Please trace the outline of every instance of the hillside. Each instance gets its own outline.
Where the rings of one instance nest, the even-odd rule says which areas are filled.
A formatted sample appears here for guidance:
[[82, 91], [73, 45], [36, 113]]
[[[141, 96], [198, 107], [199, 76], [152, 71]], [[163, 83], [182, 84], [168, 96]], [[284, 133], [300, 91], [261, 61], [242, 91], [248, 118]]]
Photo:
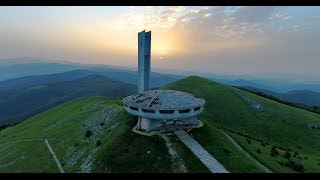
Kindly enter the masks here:
[[[135, 118], [126, 113], [122, 107], [122, 103], [120, 98], [103, 97], [87, 97], [81, 99], [75, 100], [56, 107], [31, 118], [13, 127], [6, 128], [0, 132], [0, 172], [60, 172], [58, 167], [47, 146], [44, 141], [47, 140], [58, 159], [65, 173], [66, 172], [177, 172], [169, 154], [163, 139], [157, 136], [149, 137], [139, 135], [132, 132], [131, 129], [136, 122]], [[185, 149], [181, 143], [176, 140], [176, 138], [170, 137], [172, 143], [179, 153], [187, 168], [187, 172], [209, 172], [198, 159], [192, 156], [191, 152]]]
[[[195, 129], [192, 133], [197, 140], [209, 150], [224, 165], [231, 170], [241, 168], [243, 161], [239, 161], [230, 157], [234, 152], [224, 154], [221, 149], [216, 148], [218, 143], [214, 137], [221, 136], [218, 127], [230, 134], [236, 141], [254, 157], [275, 172], [294, 172], [298, 171], [309, 172], [320, 172], [320, 151], [320, 115], [279, 103], [250, 93], [236, 88], [228, 87], [196, 76], [192, 76], [163, 87], [169, 89], [182, 90], [203, 98], [207, 101], [204, 112], [199, 117], [205, 124], [204, 128], [200, 129]], [[302, 171], [300, 165], [303, 165]]]
[[[146, 137], [134, 133], [130, 130], [136, 122], [136, 118], [125, 112], [119, 98], [97, 97], [87, 97], [61, 105], [31, 118], [15, 126], [0, 131], [0, 158], [0, 172], [60, 172], [43, 139], [48, 140], [66, 172], [179, 172], [170, 156], [164, 140], [158, 136]], [[198, 118], [204, 123], [204, 127], [192, 130], [188, 133], [195, 139], [211, 154], [231, 172], [264, 172], [260, 167], [241, 152], [224, 133], [228, 134], [247, 152], [262, 164], [274, 172], [320, 172], [320, 115], [279, 103], [236, 88], [226, 86], [195, 76], [191, 76], [167, 85], [163, 89], [174, 89], [188, 92], [206, 100], [205, 110]], [[188, 172], [209, 172], [197, 158], [174, 136], [167, 135], [177, 151], [179, 157], [185, 166]], [[34, 149], [35, 144], [40, 148]]]
[[103, 95], [108, 96], [124, 96], [133, 93], [137, 91], [137, 87], [133, 85], [113, 80], [104, 76], [94, 75], [79, 78], [71, 81], [67, 81], [45, 84], [30, 86], [20, 89], [14, 89], [0, 92], [0, 125], [2, 125], [21, 121], [25, 118], [38, 113], [46, 110], [50, 108], [63, 103], [80, 97], [91, 96]]
[[261, 89], [251, 87], [247, 86], [242, 86], [238, 88], [241, 88], [247, 90], [248, 90], [251, 92], [258, 92], [275, 97], [281, 100], [289, 102], [296, 104], [311, 106], [320, 106], [320, 93], [314, 91], [308, 90], [297, 90], [291, 91], [284, 93], [276, 93], [272, 91]]

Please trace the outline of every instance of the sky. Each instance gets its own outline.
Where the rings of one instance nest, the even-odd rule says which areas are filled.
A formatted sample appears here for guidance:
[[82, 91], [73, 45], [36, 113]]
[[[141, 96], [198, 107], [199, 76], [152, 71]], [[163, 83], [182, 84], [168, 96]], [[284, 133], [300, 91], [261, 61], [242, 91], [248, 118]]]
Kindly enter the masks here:
[[168, 6], [162, 7], [145, 6], [135, 7], [127, 6], [97, 7], [93, 6], [63, 7], [11, 7], [0, 7], [0, 59], [23, 57], [28, 57], [57, 60], [65, 60], [88, 64], [102, 64], [137, 67], [137, 40], [138, 32], [145, 30], [152, 32], [151, 59], [152, 68], [228, 74], [286, 74], [305, 75], [309, 74], [320, 75], [320, 7], [297, 6], [289, 7], [262, 6], [258, 7], [252, 6], [231, 7], [221, 6], [216, 7], [206, 6], [179, 7]]

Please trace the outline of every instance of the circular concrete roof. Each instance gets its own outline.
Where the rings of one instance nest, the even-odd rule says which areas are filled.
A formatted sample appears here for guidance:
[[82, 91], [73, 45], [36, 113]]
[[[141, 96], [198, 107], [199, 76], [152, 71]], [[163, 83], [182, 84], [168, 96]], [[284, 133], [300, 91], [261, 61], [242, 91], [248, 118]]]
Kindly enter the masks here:
[[192, 108], [204, 106], [205, 100], [201, 98], [197, 98], [190, 94], [185, 92], [172, 90], [152, 90], [150, 91], [145, 91], [145, 92], [128, 96], [123, 99], [123, 103], [126, 105], [138, 108], [147, 109], [162, 110], [166, 110], [170, 109], [174, 110], [179, 109], [179, 110]]

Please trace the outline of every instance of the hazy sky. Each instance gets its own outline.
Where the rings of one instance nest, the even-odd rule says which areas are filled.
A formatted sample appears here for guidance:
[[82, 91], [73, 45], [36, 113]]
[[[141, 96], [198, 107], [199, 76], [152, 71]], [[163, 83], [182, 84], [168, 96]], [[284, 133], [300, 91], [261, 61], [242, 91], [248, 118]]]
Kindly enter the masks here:
[[320, 7], [204, 7], [95, 7], [0, 7], [0, 58], [29, 57], [73, 61], [83, 63], [93, 63], [130, 66], [135, 67], [137, 63], [137, 33], [144, 29], [152, 31], [152, 68], [179, 69], [216, 73], [250, 74], [261, 73], [271, 73], [320, 74]]

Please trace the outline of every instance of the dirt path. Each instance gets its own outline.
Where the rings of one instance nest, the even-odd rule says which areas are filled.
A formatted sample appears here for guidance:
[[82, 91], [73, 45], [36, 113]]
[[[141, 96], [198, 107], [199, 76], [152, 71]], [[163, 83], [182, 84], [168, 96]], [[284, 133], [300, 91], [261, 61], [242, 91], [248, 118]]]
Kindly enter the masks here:
[[180, 159], [176, 151], [171, 143], [169, 139], [166, 135], [161, 134], [160, 136], [165, 140], [165, 143], [168, 149], [169, 154], [171, 155], [174, 169], [174, 172], [177, 173], [181, 172], [182, 173], [186, 173], [187, 171], [184, 163], [181, 158]]
[[20, 139], [22, 140], [11, 141], [13, 142], [4, 143], [0, 144], [1, 145], [14, 144], [12, 143], [24, 142], [37, 141], [43, 141], [43, 139]]
[[219, 129], [231, 142], [241, 153], [253, 162], [263, 170], [264, 172], [269, 173], [273, 173], [272, 171], [262, 164], [257, 160], [253, 157], [240, 146], [230, 135], [223, 131], [224, 130]]
[[49, 143], [47, 139], [45, 139], [45, 142], [50, 152], [54, 158], [54, 160], [55, 160], [58, 167], [61, 173], [64, 173], [64, 171], [61, 165], [59, 160], [56, 156]]
[[[44, 139], [37, 138], [35, 139], [22, 139], [18, 140], [5, 143], [0, 143], [0, 145], [4, 145], [16, 143], [21, 142], [26, 142], [39, 141], [43, 141]], [[64, 138], [50, 138], [50, 140], [83, 140], [81, 139], [65, 138]]]

